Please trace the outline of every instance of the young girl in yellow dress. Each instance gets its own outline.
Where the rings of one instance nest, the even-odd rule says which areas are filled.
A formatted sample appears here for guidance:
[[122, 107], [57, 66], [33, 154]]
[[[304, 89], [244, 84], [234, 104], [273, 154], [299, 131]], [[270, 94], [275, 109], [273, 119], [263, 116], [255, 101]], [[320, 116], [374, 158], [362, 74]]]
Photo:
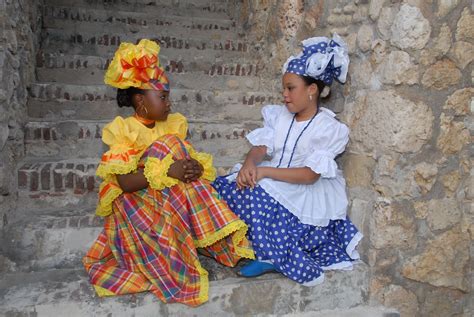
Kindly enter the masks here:
[[197, 152], [185, 139], [188, 127], [186, 119], [180, 113], [170, 113], [169, 82], [159, 61], [159, 44], [148, 40], [141, 40], [137, 45], [122, 43], [116, 53], [105, 75], [105, 83], [117, 89], [117, 101], [119, 106], [133, 107], [136, 114], [127, 118], [117, 117], [103, 129], [102, 139], [110, 148], [102, 157], [96, 174], [104, 180], [99, 189], [99, 201], [96, 214], [105, 218], [104, 229], [92, 246], [83, 260], [91, 282], [99, 296], [108, 296], [150, 291], [165, 302], [180, 302], [194, 307], [208, 300], [208, 273], [201, 267], [198, 257], [197, 248], [202, 248], [204, 252], [226, 266], [234, 266], [242, 257], [254, 259], [254, 254], [245, 236], [248, 227], [220, 199], [210, 184], [216, 176], [211, 155]]

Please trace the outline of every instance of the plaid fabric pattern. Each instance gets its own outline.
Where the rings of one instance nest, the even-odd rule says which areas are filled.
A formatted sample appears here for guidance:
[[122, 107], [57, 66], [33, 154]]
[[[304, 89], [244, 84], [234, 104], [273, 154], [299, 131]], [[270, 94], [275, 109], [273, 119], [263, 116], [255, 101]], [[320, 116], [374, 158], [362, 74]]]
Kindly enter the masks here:
[[[208, 285], [207, 272], [201, 267], [197, 254], [197, 248], [204, 248], [205, 252], [224, 265], [233, 266], [243, 257], [253, 258], [253, 252], [245, 235], [247, 227], [226, 205], [207, 181], [199, 180], [189, 184], [179, 183], [172, 187], [159, 191], [149, 188], [132, 193], [124, 193], [113, 202], [113, 213], [105, 218], [104, 229], [92, 246], [83, 261], [92, 284], [117, 295], [151, 291], [164, 302], [179, 302], [192, 306], [200, 305], [207, 300]], [[149, 157], [163, 158], [170, 152], [176, 160], [187, 156], [183, 142], [176, 136], [167, 135], [155, 142], [146, 150], [140, 163], [143, 167]]]

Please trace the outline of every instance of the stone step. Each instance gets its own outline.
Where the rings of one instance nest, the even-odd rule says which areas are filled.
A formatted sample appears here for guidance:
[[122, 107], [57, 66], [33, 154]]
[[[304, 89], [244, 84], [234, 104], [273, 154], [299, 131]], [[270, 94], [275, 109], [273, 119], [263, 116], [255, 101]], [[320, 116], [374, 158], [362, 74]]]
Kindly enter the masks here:
[[[46, 120], [72, 119], [77, 120], [109, 120], [118, 115], [125, 115], [130, 114], [132, 109], [118, 108], [116, 101], [116, 89], [103, 85], [71, 85], [56, 83], [32, 83], [29, 90], [30, 98], [28, 102], [28, 115], [32, 118], [40, 118]], [[180, 112], [190, 120], [211, 120], [215, 121], [226, 120], [236, 121], [257, 120], [261, 117], [261, 106], [267, 104], [281, 104], [282, 99], [280, 91], [273, 92], [266, 90], [255, 91], [250, 89], [246, 90], [231, 90], [223, 91], [207, 89], [200, 90], [192, 89], [175, 89], [171, 88], [171, 99], [173, 111]]]
[[122, 11], [106, 7], [102, 8], [78, 7], [76, 1], [72, 7], [69, 1], [67, 5], [43, 6], [43, 27], [54, 27], [49, 23], [54, 23], [54, 20], [61, 20], [79, 22], [96, 22], [119, 23], [128, 25], [147, 26], [157, 25], [166, 28], [177, 26], [192, 30], [207, 30], [236, 31], [236, 22], [227, 17], [220, 19], [213, 17], [206, 17], [204, 13], [197, 14], [191, 10], [192, 15], [183, 16], [182, 14], [189, 14], [190, 10], [177, 6], [169, 7], [169, 9], [176, 9], [178, 15], [173, 15], [163, 7], [153, 9], [148, 7], [150, 10], [140, 12], [127, 10], [128, 11]]
[[[400, 313], [396, 309], [379, 306], [374, 307], [370, 306], [360, 306], [355, 308], [343, 309], [335, 309], [319, 311], [313, 311], [301, 313], [293, 313], [277, 316], [284, 317], [400, 317]], [[272, 317], [272, 315], [267, 317]]]
[[[108, 147], [101, 142], [101, 133], [103, 128], [109, 121], [76, 121], [33, 121], [28, 123], [25, 128], [25, 135], [26, 155], [31, 158], [36, 157], [60, 157], [64, 158], [99, 157]], [[195, 122], [189, 122], [188, 139], [197, 150], [211, 153], [214, 157], [215, 165], [224, 166], [240, 161], [249, 145], [245, 137], [248, 132], [259, 126], [259, 122], [234, 123], [230, 122]]]
[[[6, 235], [10, 238], [5, 241], [3, 248], [8, 259], [14, 264], [13, 268], [17, 272], [37, 272], [52, 269], [58, 269], [73, 268], [78, 269], [82, 267], [82, 258], [103, 229], [104, 218], [95, 216], [95, 209], [81, 207], [79, 208], [66, 208], [43, 211], [34, 215], [29, 211], [24, 211], [20, 217], [6, 228]], [[232, 269], [220, 265], [204, 256], [200, 259], [210, 271], [211, 280], [221, 279], [235, 275]]]
[[[263, 42], [254, 42], [243, 39], [227, 38], [207, 38], [201, 39], [188, 36], [162, 35], [149, 31], [145, 32], [131, 33], [96, 31], [92, 33], [83, 32], [79, 32], [73, 29], [45, 29], [43, 32], [42, 48], [49, 51], [56, 51], [70, 54], [93, 55], [111, 57], [119, 46], [121, 42], [126, 42], [137, 43], [141, 38], [146, 38], [159, 42], [164, 53], [175, 58], [193, 56], [207, 57], [204, 60], [211, 61], [216, 58], [223, 56], [224, 52], [233, 52], [234, 55], [251, 57], [257, 54], [265, 48]], [[170, 49], [174, 49], [174, 54], [170, 55], [165, 49]]]
[[[72, 207], [80, 206], [85, 207], [95, 206], [97, 202], [97, 193], [100, 183], [100, 179], [95, 174], [100, 158], [99, 152], [96, 156], [81, 158], [79, 151], [76, 156], [71, 155], [71, 158], [48, 157], [28, 157], [18, 164], [17, 175], [18, 196], [24, 206], [32, 209], [41, 211], [53, 208]], [[245, 140], [239, 135], [234, 138], [242, 138], [241, 140], [235, 139], [235, 147], [225, 146], [226, 142], [222, 140], [217, 147], [212, 140], [200, 142], [202, 146], [214, 146], [217, 150], [213, 153], [215, 166], [219, 175], [227, 174], [234, 164], [242, 161], [249, 147]], [[45, 143], [45, 148], [49, 146]]]
[[[145, 13], [150, 12], [154, 12], [164, 16], [171, 15], [185, 16], [189, 17], [204, 16], [207, 18], [224, 19], [228, 18], [227, 10], [228, 6], [228, 1], [196, 0], [175, 0], [171, 1], [167, 0], [77, 0], [73, 2], [73, 6], [77, 8], [84, 8], [100, 10], [121, 11], [134, 13], [139, 12]], [[46, 0], [45, 4], [49, 6], [71, 7], [72, 3], [68, 0]]]
[[[205, 72], [200, 72], [182, 73], [176, 72], [167, 73], [172, 89], [197, 89], [226, 90], [251, 88], [257, 90], [266, 86], [262, 79], [258, 76], [261, 69], [255, 65], [228, 65], [228, 71], [229, 75], [217, 74], [216, 67], [214, 67], [214, 74], [209, 76], [208, 73], [213, 71], [213, 68]], [[78, 84], [99, 85], [104, 84], [104, 70], [97, 69], [91, 68], [86, 68], [82, 69], [58, 68], [36, 68], [37, 78], [39, 82], [54, 82], [66, 84]], [[231, 75], [231, 70], [239, 69], [239, 75]]]
[[81, 207], [73, 209], [66, 208], [44, 212], [40, 215], [38, 210], [19, 211], [18, 220], [12, 223], [4, 229], [7, 236], [4, 247], [5, 254], [14, 265], [14, 270], [28, 272], [56, 268], [79, 268], [83, 257], [103, 228], [103, 217], [94, 217], [94, 209]]
[[[265, 66], [263, 62], [257, 59], [250, 59], [246, 56], [231, 56], [227, 58], [218, 58], [205, 60], [206, 56], [195, 56], [184, 59], [179, 57], [175, 58], [162, 52], [160, 55], [160, 62], [168, 74], [198, 73], [202, 75], [217, 76], [226, 76], [247, 77], [251, 76], [256, 77], [261, 76]], [[67, 76], [71, 76], [70, 71], [85, 72], [91, 76], [100, 76], [102, 85], [105, 72], [113, 56], [103, 57], [91, 55], [80, 55], [41, 51], [37, 53], [36, 64], [39, 81], [47, 81], [62, 82], [61, 77], [53, 77], [49, 80], [42, 79], [41, 74], [44, 70], [61, 70], [61, 72], [69, 72]]]
[[368, 267], [361, 262], [350, 272], [327, 272], [324, 284], [309, 288], [300, 285], [277, 274], [269, 274], [253, 279], [230, 277], [210, 282], [209, 301], [194, 309], [181, 304], [164, 304], [151, 294], [145, 293], [128, 296], [98, 298], [94, 293], [83, 270], [64, 269], [30, 273], [16, 273], [3, 276], [0, 292], [0, 314], [8, 316], [28, 316], [33, 315], [37, 317], [65, 315], [70, 316], [183, 316], [263, 316], [320, 311], [335, 309], [346, 309], [365, 305], [368, 288]]
[[45, 14], [43, 21], [43, 28], [47, 29], [68, 30], [73, 30], [80, 34], [94, 34], [98, 32], [105, 33], [118, 33], [125, 34], [129, 33], [138, 34], [142, 37], [148, 38], [158, 35], [163, 36], [186, 37], [190, 38], [222, 40], [223, 39], [237, 39], [242, 38], [243, 34], [240, 34], [235, 25], [231, 20], [217, 20], [201, 18], [196, 19], [192, 17], [163, 16], [158, 10], [153, 17], [148, 12], [148, 17], [140, 13], [117, 12], [101, 10], [58, 7], [49, 7], [44, 10]]

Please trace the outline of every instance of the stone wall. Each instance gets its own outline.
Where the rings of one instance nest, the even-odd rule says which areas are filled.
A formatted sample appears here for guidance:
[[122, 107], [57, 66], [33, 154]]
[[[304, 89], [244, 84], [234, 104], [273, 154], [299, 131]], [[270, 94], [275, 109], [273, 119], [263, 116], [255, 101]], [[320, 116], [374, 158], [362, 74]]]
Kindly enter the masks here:
[[39, 45], [41, 26], [41, 13], [40, 6], [42, 1], [28, 0], [0, 0], [0, 80], [1, 84], [0, 89], [0, 229], [7, 225], [14, 213], [17, 196], [16, 176], [15, 171], [18, 162], [24, 155], [24, 127], [27, 116], [26, 105], [28, 96], [27, 89], [30, 83], [34, 81], [35, 72], [35, 54]]
[[371, 266], [370, 301], [398, 308], [404, 316], [473, 316], [472, 279], [474, 220], [473, 210], [474, 182], [471, 170], [473, 122], [472, 115], [474, 97], [472, 62], [474, 55], [474, 18], [470, 0], [352, 0], [325, 1], [321, 0], [281, 0], [253, 1], [234, 1], [236, 16], [252, 37], [265, 43], [264, 55], [268, 62], [267, 75], [275, 78], [275, 91], [280, 88], [281, 66], [289, 55], [297, 53], [297, 45], [300, 40], [313, 36], [329, 35], [335, 32], [344, 37], [349, 47], [351, 59], [349, 80], [345, 86], [334, 84], [331, 100], [323, 105], [339, 113], [339, 118], [351, 128], [351, 142], [341, 160], [347, 180], [351, 202], [350, 216], [365, 234], [362, 249], [363, 259]]

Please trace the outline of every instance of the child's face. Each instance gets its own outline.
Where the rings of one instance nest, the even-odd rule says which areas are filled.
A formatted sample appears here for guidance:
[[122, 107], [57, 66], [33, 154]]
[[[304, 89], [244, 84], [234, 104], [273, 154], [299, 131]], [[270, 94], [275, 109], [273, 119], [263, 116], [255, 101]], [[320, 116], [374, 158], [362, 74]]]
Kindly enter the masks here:
[[169, 91], [147, 90], [144, 96], [144, 105], [147, 110], [147, 118], [158, 121], [166, 121], [169, 114], [171, 110], [171, 104], [169, 98]]
[[[314, 85], [307, 86], [304, 80], [299, 76], [295, 74], [291, 73], [285, 73], [282, 79], [283, 91], [283, 96], [285, 104], [288, 110], [292, 113], [296, 114], [300, 112], [304, 111], [310, 108], [310, 107], [314, 108], [315, 96]], [[309, 95], [313, 95], [312, 100], [310, 99]]]

